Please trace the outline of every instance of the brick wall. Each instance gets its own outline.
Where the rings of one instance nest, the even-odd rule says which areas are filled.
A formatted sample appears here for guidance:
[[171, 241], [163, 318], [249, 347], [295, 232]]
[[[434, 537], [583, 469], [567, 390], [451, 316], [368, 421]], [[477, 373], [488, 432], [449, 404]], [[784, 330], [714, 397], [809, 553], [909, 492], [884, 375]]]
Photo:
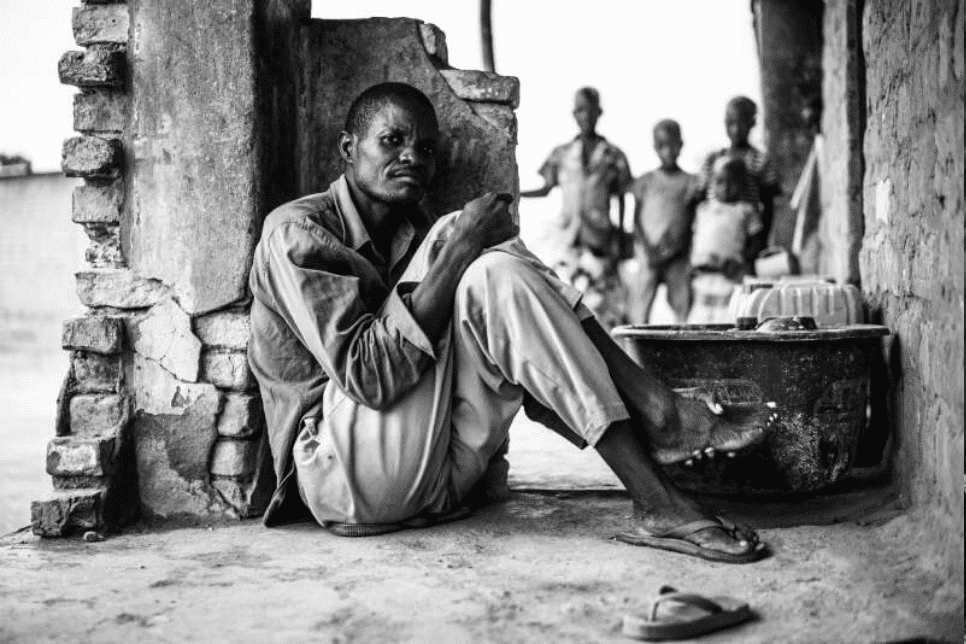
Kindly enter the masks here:
[[896, 471], [912, 505], [931, 509], [932, 523], [922, 531], [944, 551], [952, 579], [963, 580], [964, 356], [963, 352], [964, 316], [964, 0], [908, 2], [901, 0], [866, 2], [861, 25], [866, 72], [867, 120], [864, 143], [865, 172], [863, 188], [865, 232], [860, 259], [862, 283], [874, 315], [893, 330], [896, 339], [890, 358], [896, 388], [893, 420], [896, 439]]

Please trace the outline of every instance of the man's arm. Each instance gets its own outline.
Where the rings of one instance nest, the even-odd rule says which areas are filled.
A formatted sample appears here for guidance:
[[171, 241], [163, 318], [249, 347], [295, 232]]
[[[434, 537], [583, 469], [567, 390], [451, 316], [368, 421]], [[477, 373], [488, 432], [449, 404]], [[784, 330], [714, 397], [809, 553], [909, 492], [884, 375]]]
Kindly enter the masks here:
[[541, 187], [533, 190], [521, 191], [520, 194], [521, 197], [526, 197], [530, 198], [537, 197], [544, 197], [548, 195], [551, 191], [554, 186], [549, 184], [550, 183], [546, 183]]
[[468, 203], [456, 221], [452, 234], [445, 243], [432, 263], [427, 274], [411, 294], [410, 307], [413, 317], [432, 342], [436, 343], [449, 323], [455, 297], [456, 288], [467, 267], [487, 248], [507, 240], [517, 235], [519, 230], [513, 221], [508, 209], [513, 198], [505, 194], [489, 193]]

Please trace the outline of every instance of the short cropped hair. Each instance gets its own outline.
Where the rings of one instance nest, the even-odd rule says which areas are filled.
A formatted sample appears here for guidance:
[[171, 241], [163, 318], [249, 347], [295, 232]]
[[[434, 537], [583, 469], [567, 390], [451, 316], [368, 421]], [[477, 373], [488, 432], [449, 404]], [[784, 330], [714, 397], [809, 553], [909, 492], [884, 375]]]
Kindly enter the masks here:
[[663, 132], [674, 137], [680, 142], [682, 138], [681, 129], [679, 123], [672, 119], [663, 119], [654, 125], [653, 130], [654, 136], [657, 136], [658, 132]]
[[733, 109], [743, 116], [752, 119], [756, 117], [757, 113], [757, 106], [755, 102], [746, 96], [734, 96], [727, 104], [726, 109]]
[[748, 172], [747, 167], [741, 159], [726, 156], [722, 156], [717, 159], [713, 165], [713, 176], [724, 175], [730, 183], [736, 184], [740, 190], [745, 190], [748, 179]]
[[404, 83], [394, 82], [385, 82], [370, 87], [361, 93], [353, 102], [349, 108], [344, 126], [344, 130], [349, 134], [362, 135], [366, 133], [374, 116], [387, 104], [397, 104], [412, 108], [416, 111], [431, 114], [436, 120], [436, 113], [433, 104], [425, 94], [413, 86]]
[[597, 89], [589, 86], [578, 88], [576, 95], [581, 95], [589, 102], [599, 109], [601, 107], [600, 94]]

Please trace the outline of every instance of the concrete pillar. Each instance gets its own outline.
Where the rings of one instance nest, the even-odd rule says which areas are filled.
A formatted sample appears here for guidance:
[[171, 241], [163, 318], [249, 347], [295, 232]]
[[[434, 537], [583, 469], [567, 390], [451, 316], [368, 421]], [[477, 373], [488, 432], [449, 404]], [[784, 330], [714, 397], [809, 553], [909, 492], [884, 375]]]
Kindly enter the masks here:
[[755, 0], [753, 4], [761, 69], [762, 101], [760, 119], [766, 147], [781, 177], [782, 195], [776, 199], [772, 236], [773, 243], [789, 248], [794, 232], [794, 217], [788, 207], [788, 202], [797, 182], [812, 145], [812, 129], [802, 116], [803, 108], [821, 93], [822, 71], [822, 0]]

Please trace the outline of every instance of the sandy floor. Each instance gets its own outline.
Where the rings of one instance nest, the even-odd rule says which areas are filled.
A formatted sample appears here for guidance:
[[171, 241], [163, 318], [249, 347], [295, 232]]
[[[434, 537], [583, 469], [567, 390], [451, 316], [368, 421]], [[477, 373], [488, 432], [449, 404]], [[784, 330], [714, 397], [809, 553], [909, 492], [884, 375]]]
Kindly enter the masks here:
[[[623, 525], [629, 508], [626, 499], [588, 495], [550, 496], [519, 494], [508, 503], [486, 508], [464, 521], [428, 529], [362, 539], [341, 539], [307, 523], [269, 531], [256, 522], [155, 531], [134, 530], [97, 544], [74, 540], [40, 541], [26, 534], [0, 539], [0, 642], [395, 642], [626, 642], [619, 632], [622, 614], [643, 612], [661, 584], [745, 599], [760, 616], [756, 621], [700, 640], [706, 642], [862, 644], [922, 636], [957, 643], [963, 636], [963, 589], [945, 586], [931, 559], [916, 557], [906, 542], [918, 532], [915, 517], [896, 516], [887, 509], [869, 513], [869, 494], [789, 506], [731, 507], [756, 523], [774, 550], [773, 557], [751, 565], [731, 566], [619, 543], [608, 538]], [[830, 526], [808, 525], [834, 517], [843, 520]]]

